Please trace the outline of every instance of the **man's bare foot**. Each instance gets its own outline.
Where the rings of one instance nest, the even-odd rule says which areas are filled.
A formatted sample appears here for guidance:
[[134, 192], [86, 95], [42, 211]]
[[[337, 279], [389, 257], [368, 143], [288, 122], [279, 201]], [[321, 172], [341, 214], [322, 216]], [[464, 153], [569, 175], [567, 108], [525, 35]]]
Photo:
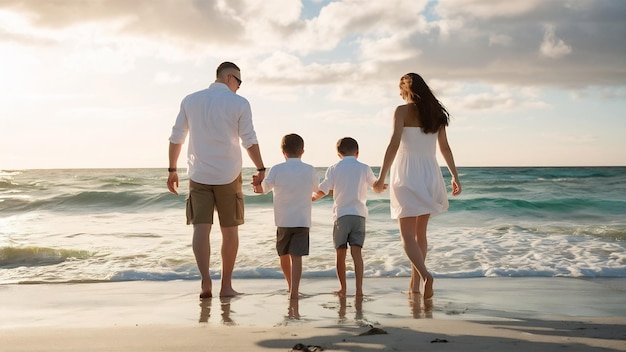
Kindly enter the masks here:
[[433, 286], [433, 282], [434, 280], [432, 276], [430, 275], [429, 275], [424, 284], [424, 299], [428, 299], [433, 297], [434, 293]]
[[220, 297], [233, 297], [239, 295], [240, 293], [231, 288], [229, 289], [222, 289], [220, 292]]

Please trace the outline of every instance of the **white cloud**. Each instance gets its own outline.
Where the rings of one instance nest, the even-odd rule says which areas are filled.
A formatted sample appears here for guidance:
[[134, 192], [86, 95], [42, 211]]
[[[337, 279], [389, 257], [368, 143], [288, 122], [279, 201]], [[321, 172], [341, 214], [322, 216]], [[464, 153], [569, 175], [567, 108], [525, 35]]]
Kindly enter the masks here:
[[276, 52], [263, 60], [255, 66], [256, 71], [250, 73], [254, 78], [267, 84], [307, 85], [305, 84], [323, 85], [339, 81], [343, 81], [346, 77], [354, 74], [359, 71], [356, 66], [348, 62], [335, 62], [327, 64], [314, 63], [306, 64], [296, 55], [284, 52]]
[[[339, 85], [328, 92], [327, 96], [330, 101], [340, 102], [344, 102], [352, 104], [368, 105], [375, 104], [380, 104], [381, 102], [386, 100], [385, 98], [389, 93], [386, 88], [379, 85], [371, 84], [361, 86], [356, 90], [353, 85], [348, 81], [344, 84]], [[364, 97], [379, 97], [376, 99], [364, 99]]]
[[[364, 148], [375, 148], [369, 154], [379, 153], [371, 163], [379, 164], [385, 148], [376, 149], [382, 132], [387, 139], [394, 107], [403, 103], [398, 94], [398, 80], [403, 73], [419, 72], [456, 119], [449, 133], [458, 135], [462, 165], [473, 156], [477, 165], [493, 158], [474, 149], [472, 141], [482, 140], [489, 131], [505, 144], [516, 134], [535, 133], [538, 119], [568, 136], [603, 136], [593, 143], [621, 143], [622, 122], [626, 80], [626, 47], [620, 44], [626, 36], [626, 1], [612, 0], [578, 2], [567, 0], [492, 1], [488, 0], [391, 0], [387, 1], [337, 0], [319, 2], [287, 0], [261, 2], [254, 0], [131, 0], [83, 1], [67, 0], [45, 1], [0, 0], [0, 64], [11, 68], [0, 78], [0, 126], [0, 141], [11, 147], [35, 138], [45, 145], [64, 143], [63, 150], [71, 150], [75, 143], [95, 143], [99, 140], [80, 136], [104, 135], [99, 121], [115, 118], [124, 127], [146, 125], [145, 117], [166, 127], [151, 125], [137, 137], [135, 127], [123, 138], [153, 138], [156, 144], [165, 141], [182, 97], [192, 91], [206, 87], [214, 79], [215, 67], [223, 60], [235, 61], [243, 70], [242, 95], [249, 98], [259, 122], [259, 138], [275, 143], [286, 129], [319, 135], [319, 128], [333, 133], [307, 140], [307, 157], [324, 148], [334, 161], [334, 133], [360, 133]], [[51, 142], [46, 134], [35, 136], [29, 126], [51, 126], [67, 118], [81, 124], [60, 126]], [[140, 152], [159, 165], [164, 157], [152, 143]], [[611, 132], [598, 122], [582, 125], [593, 113], [611, 121]], [[522, 136], [519, 155], [528, 152]], [[64, 153], [47, 150], [50, 160]], [[490, 138], [486, 151], [491, 151], [493, 143]], [[520, 128], [520, 120], [529, 122]], [[604, 150], [624, 150], [613, 147]]]
[[245, 0], [242, 5], [236, 9], [235, 14], [241, 14], [247, 27], [250, 23], [264, 24], [266, 30], [270, 30], [270, 26], [288, 26], [298, 21], [302, 8], [302, 4], [300, 1], [286, 0], [260, 1], [256, 0]]
[[572, 48], [568, 45], [562, 40], [556, 37], [555, 33], [555, 29], [554, 25], [545, 25], [544, 37], [540, 47], [540, 51], [542, 55], [550, 58], [557, 59], [569, 54], [572, 52]]
[[[370, 2], [355, 0], [332, 1], [324, 4], [316, 17], [302, 20], [303, 2], [284, 0], [266, 3], [251, 0], [202, 2], [183, 0], [175, 2], [150, 0], [93, 2], [60, 1], [39, 3], [6, 0], [0, 7], [5, 18], [12, 18], [10, 27], [21, 43], [37, 40], [62, 40], [64, 45], [78, 43], [74, 48], [66, 46], [71, 63], [91, 69], [102, 67], [103, 72], [125, 72], [132, 69], [137, 59], [152, 56], [171, 61], [199, 63], [227, 58], [249, 63], [251, 67], [277, 52], [296, 56], [306, 69], [319, 72], [301, 76], [300, 82], [316, 85], [332, 83], [332, 75], [320, 80], [319, 73], [327, 70], [336, 71], [338, 63], [359, 73], [362, 81], [381, 81], [408, 71], [425, 72], [432, 78], [452, 80], [457, 78], [480, 80], [486, 82], [523, 85], [581, 86], [626, 81], [626, 74], [618, 74], [624, 65], [618, 58], [626, 56], [626, 48], [613, 44], [626, 34], [626, 22], [615, 20], [626, 15], [626, 6], [616, 0], [588, 3], [584, 6], [573, 6], [570, 0], [500, 2], [476, 0], [440, 1], [435, 5], [436, 18], [427, 21], [424, 12], [428, 1], [397, 0]], [[272, 70], [277, 76], [266, 73], [261, 74], [274, 84], [292, 84], [293, 80], [284, 80], [285, 73]], [[98, 25], [100, 32], [88, 29], [86, 38], [75, 38], [74, 29]], [[540, 60], [542, 57], [562, 58], [567, 55], [569, 62]], [[73, 48], [85, 54], [83, 59], [72, 55]], [[567, 39], [557, 38], [555, 29], [567, 34]], [[592, 64], [598, 67], [592, 72], [580, 68]], [[544, 27], [546, 17], [554, 24]], [[524, 76], [518, 72], [534, 72]], [[85, 40], [93, 40], [91, 47]]]
[[387, 37], [374, 39], [365, 38], [361, 42], [361, 47], [362, 59], [369, 61], [400, 61], [418, 57], [422, 53], [419, 48], [410, 46], [405, 35], [399, 35], [393, 34]]
[[377, 39], [384, 38], [399, 33], [408, 33], [427, 25], [421, 12], [428, 2], [424, 0], [397, 0], [365, 2], [361, 0], [332, 1], [322, 9], [317, 17], [302, 22], [300, 26], [289, 27], [285, 30], [297, 29], [295, 33], [285, 34], [286, 44], [295, 52], [302, 54], [308, 54], [313, 52], [333, 50], [343, 40], [353, 37], [358, 38]]
[[474, 90], [477, 88], [484, 91], [476, 92], [463, 92], [454, 96], [447, 96], [446, 99], [452, 102], [452, 107], [458, 111], [478, 111], [501, 112], [509, 112], [523, 110], [531, 110], [544, 109], [549, 107], [548, 103], [543, 102], [539, 93], [536, 89], [532, 88], [520, 90], [514, 87], [498, 86], [492, 87], [475, 87]]
[[479, 0], [443, 0], [438, 3], [437, 8], [437, 12], [443, 16], [470, 16], [482, 19], [504, 17], [515, 17], [532, 11], [542, 0], [507, 1]]

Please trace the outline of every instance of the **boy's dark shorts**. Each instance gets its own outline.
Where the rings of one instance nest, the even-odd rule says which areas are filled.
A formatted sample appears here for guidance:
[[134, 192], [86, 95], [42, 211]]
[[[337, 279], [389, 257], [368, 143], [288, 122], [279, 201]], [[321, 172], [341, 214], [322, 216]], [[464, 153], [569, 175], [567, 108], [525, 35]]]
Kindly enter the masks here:
[[278, 227], [276, 234], [276, 248], [279, 256], [288, 254], [298, 256], [305, 256], [309, 254], [309, 227]]
[[230, 227], [240, 225], [244, 223], [244, 204], [242, 188], [242, 179], [241, 174], [230, 184], [220, 185], [208, 185], [199, 183], [189, 180], [189, 194], [187, 198], [186, 214], [187, 218], [187, 224], [214, 224], [214, 211], [217, 210], [220, 226], [225, 227]]
[[346, 248], [348, 243], [352, 246], [357, 246], [362, 248], [365, 240], [365, 217], [354, 215], [344, 215], [337, 219], [335, 222], [333, 230], [333, 238], [335, 249]]

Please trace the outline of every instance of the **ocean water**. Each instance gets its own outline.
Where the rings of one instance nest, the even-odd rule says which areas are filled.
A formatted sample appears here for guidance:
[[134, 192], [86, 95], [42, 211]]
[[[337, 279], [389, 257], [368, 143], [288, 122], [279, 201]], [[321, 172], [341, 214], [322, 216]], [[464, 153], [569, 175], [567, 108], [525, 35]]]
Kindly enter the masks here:
[[[21, 283], [126, 281], [131, 280], [199, 280], [191, 247], [191, 227], [185, 224], [185, 198], [187, 191], [187, 179], [182, 172], [179, 197], [168, 193], [166, 186], [167, 172], [161, 169], [74, 169], [70, 170], [0, 170], [0, 284]], [[437, 277], [626, 277], [626, 167], [520, 168], [481, 168], [459, 168], [463, 189], [462, 195], [450, 198], [450, 211], [431, 218], [429, 225], [429, 249], [426, 266]], [[275, 227], [273, 221], [272, 195], [256, 195], [246, 183], [251, 181], [252, 169], [244, 169], [246, 223], [240, 227], [240, 245], [234, 278], [282, 278], [275, 248]], [[370, 190], [368, 202], [367, 236], [363, 252], [366, 277], [410, 276], [410, 264], [401, 247], [397, 222], [389, 218], [389, 193], [376, 194]], [[327, 197], [314, 203], [310, 255], [304, 259], [304, 277], [334, 277], [334, 250], [332, 246], [332, 199]], [[212, 235], [212, 276], [219, 280], [221, 234], [215, 225]], [[322, 178], [326, 168], [318, 168]], [[353, 267], [348, 256], [348, 271]]]

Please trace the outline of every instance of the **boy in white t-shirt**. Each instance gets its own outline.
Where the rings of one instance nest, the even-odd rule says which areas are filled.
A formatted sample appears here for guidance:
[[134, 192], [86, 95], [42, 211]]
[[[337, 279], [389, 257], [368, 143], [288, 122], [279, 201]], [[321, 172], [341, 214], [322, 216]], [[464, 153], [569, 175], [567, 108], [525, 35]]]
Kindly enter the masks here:
[[341, 160], [327, 169], [325, 178], [319, 186], [319, 191], [312, 199], [316, 200], [331, 192], [334, 198], [333, 211], [334, 226], [333, 231], [333, 240], [336, 251], [336, 264], [337, 276], [340, 283], [340, 289], [334, 292], [341, 296], [346, 296], [346, 264], [347, 248], [349, 243], [351, 255], [353, 259], [356, 285], [355, 296], [363, 296], [362, 284], [364, 272], [362, 255], [361, 251], [365, 237], [365, 220], [368, 213], [366, 205], [368, 187], [372, 186], [376, 179], [373, 172], [369, 166], [357, 161], [359, 151], [357, 141], [349, 137], [344, 137], [337, 142], [337, 151]]
[[260, 185], [254, 188], [254, 193], [267, 193], [273, 190], [274, 215], [277, 232], [276, 248], [280, 259], [281, 268], [285, 276], [289, 289], [291, 299], [297, 299], [299, 294], [299, 285], [302, 273], [302, 256], [309, 255], [309, 231], [311, 224], [312, 196], [318, 190], [319, 178], [314, 167], [301, 161], [301, 157], [304, 152], [304, 141], [298, 134], [288, 134], [283, 137], [281, 144], [282, 151], [286, 161], [272, 167]]

